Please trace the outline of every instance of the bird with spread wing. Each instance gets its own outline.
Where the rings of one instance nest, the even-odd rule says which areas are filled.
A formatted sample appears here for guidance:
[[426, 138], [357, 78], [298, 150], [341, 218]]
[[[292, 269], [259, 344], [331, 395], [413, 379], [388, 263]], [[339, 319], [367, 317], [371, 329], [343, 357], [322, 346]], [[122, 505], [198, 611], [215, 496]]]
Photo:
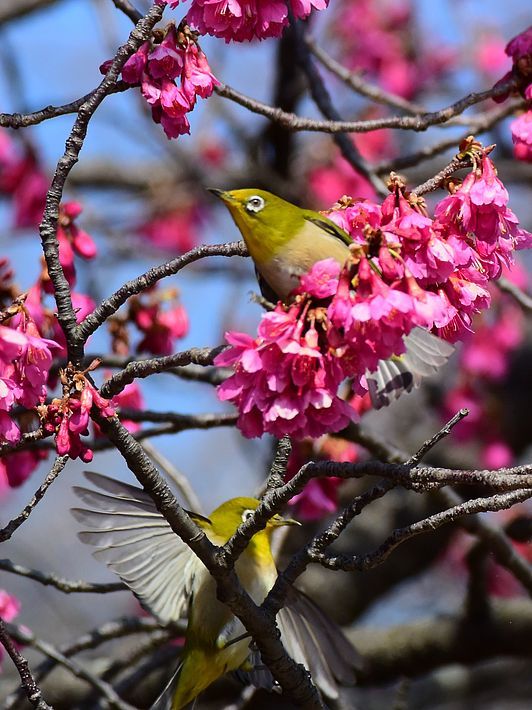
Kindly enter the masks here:
[[[272, 676], [263, 665], [242, 624], [216, 596], [216, 584], [207, 569], [191, 549], [175, 534], [166, 520], [158, 511], [149, 495], [141, 489], [93, 472], [86, 472], [86, 478], [95, 488], [74, 487], [75, 493], [84, 505], [71, 511], [84, 528], [79, 534], [81, 541], [96, 548], [94, 555], [118, 575], [148, 611], [164, 624], [188, 615], [185, 644], [180, 664], [171, 685], [154, 707], [176, 710], [185, 706], [220, 676], [234, 670], [246, 682], [271, 689], [275, 686]], [[319, 691], [328, 698], [338, 698], [339, 686], [354, 684], [359, 655], [340, 630], [306, 595], [292, 588], [276, 618], [284, 647], [292, 658], [306, 667]], [[243, 587], [257, 604], [262, 603], [278, 576], [270, 545], [271, 534], [278, 527], [299, 523], [274, 514], [264, 530], [255, 534], [234, 567]], [[214, 545], [224, 545], [260, 503], [257, 499], [241, 497], [226, 501], [207, 517], [194, 513], [189, 514]]]

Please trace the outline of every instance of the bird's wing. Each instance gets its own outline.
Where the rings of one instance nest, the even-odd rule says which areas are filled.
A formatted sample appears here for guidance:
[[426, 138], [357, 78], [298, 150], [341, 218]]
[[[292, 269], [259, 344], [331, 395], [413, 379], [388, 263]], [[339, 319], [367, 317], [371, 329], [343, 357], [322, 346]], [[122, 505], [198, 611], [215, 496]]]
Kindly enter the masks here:
[[[93, 554], [95, 558], [106, 563], [133, 592], [143, 606], [163, 623], [178, 619], [186, 612], [196, 576], [204, 566], [186, 544], [175, 534], [166, 520], [157, 510], [152, 500], [143, 490], [93, 472], [85, 472], [86, 479], [99, 490], [77, 487], [73, 489], [85, 507], [71, 509], [72, 514], [86, 529], [77, 535], [83, 543], [97, 547]], [[205, 527], [207, 519], [197, 515]]]
[[342, 229], [331, 220], [324, 216], [316, 212], [309, 211], [305, 211], [304, 219], [314, 224], [324, 231], [340, 240], [348, 246], [349, 246], [353, 243], [353, 239]]
[[424, 377], [432, 375], [446, 362], [454, 350], [453, 346], [423, 328], [416, 327], [403, 339], [407, 350], [403, 355], [380, 361], [375, 372], [366, 374], [371, 399], [374, 408], [378, 409], [388, 405], [403, 393], [411, 391], [413, 387], [418, 387]]
[[[286, 598], [285, 605], [278, 613], [276, 618], [281, 634], [281, 639], [286, 651], [294, 661], [304, 665], [310, 673], [313, 681], [322, 694], [331, 699], [338, 698], [338, 686], [351, 686], [355, 684], [357, 669], [361, 668], [361, 658], [338, 626], [308, 597], [299, 590], [292, 588]], [[253, 685], [272, 690], [275, 686], [275, 682], [269, 670], [262, 664], [259, 653], [255, 652], [251, 659], [256, 667], [250, 671], [238, 671], [240, 678]]]

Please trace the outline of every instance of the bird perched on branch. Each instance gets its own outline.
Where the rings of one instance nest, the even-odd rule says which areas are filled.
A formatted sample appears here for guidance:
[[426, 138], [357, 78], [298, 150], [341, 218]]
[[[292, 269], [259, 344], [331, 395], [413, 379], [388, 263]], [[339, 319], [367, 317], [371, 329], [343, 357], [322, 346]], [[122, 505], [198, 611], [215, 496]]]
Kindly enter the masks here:
[[[299, 279], [318, 261], [333, 257], [342, 267], [350, 255], [349, 245], [354, 242], [347, 233], [326, 216], [314, 211], [300, 208], [267, 191], [252, 188], [224, 191], [214, 188], [208, 189], [224, 202], [242, 235], [255, 266], [257, 277], [263, 294], [269, 301], [286, 300], [299, 283]], [[376, 371], [365, 373], [373, 406], [377, 409], [387, 405], [402, 393], [418, 386], [424, 377], [434, 374], [447, 360], [453, 351], [452, 346], [423, 328], [417, 327], [403, 338], [406, 349], [405, 353], [380, 362]]]
[[[79, 487], [73, 489], [85, 507], [72, 509], [72, 514], [86, 529], [78, 534], [82, 542], [97, 547], [94, 556], [108, 565], [136, 595], [143, 607], [163, 623], [176, 621], [188, 611], [188, 622], [182, 658], [175, 677], [153, 708], [180, 710], [220, 676], [229, 671], [237, 671], [243, 681], [273, 690], [275, 684], [241, 623], [216, 597], [216, 583], [198, 557], [173, 531], [166, 519], [159, 513], [150, 497], [142, 490], [96, 473], [86, 471], [85, 476], [98, 490]], [[354, 685], [356, 668], [359, 664], [358, 654], [337, 626], [305, 595], [292, 588], [276, 618], [284, 647], [289, 655], [308, 669], [315, 684], [323, 695], [332, 699], [338, 697], [338, 685]], [[241, 583], [256, 604], [261, 604], [278, 577], [270, 545], [271, 532], [282, 526], [299, 525], [296, 521], [274, 515], [263, 530], [255, 534], [237, 561], [235, 569]], [[258, 506], [259, 500], [252, 498], [235, 498], [225, 502], [207, 517], [194, 513], [188, 513], [214, 545], [224, 545]]]

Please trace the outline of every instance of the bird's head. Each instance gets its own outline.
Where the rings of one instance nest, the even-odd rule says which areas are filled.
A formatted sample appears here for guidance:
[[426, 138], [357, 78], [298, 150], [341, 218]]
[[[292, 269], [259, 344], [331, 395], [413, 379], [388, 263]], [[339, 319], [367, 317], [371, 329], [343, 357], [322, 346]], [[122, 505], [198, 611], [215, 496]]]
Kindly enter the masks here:
[[[215, 534], [227, 540], [233, 535], [241, 524], [250, 518], [260, 503], [259, 499], [244, 497], [239, 497], [228, 500], [211, 513], [209, 517]], [[298, 521], [275, 514], [268, 522], [265, 529], [267, 534], [279, 527], [293, 525], [301, 525]]]
[[230, 212], [246, 243], [253, 259], [258, 263], [269, 258], [293, 236], [304, 223], [301, 209], [277, 196], [267, 191], [253, 188], [223, 191], [213, 187], [208, 190], [222, 200]]

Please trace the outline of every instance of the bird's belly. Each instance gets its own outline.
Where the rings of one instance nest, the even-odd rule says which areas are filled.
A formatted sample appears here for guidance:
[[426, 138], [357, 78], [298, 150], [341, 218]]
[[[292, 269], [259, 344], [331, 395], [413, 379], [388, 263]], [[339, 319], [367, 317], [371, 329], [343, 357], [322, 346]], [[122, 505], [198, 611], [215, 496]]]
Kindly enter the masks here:
[[307, 238], [302, 239], [294, 238], [290, 244], [285, 247], [282, 254], [276, 255], [260, 267], [259, 271], [268, 284], [282, 300], [286, 299], [290, 292], [299, 285], [300, 277], [309, 270], [318, 261], [333, 257], [342, 267], [350, 253], [348, 247], [337, 238], [322, 233], [317, 240]]

